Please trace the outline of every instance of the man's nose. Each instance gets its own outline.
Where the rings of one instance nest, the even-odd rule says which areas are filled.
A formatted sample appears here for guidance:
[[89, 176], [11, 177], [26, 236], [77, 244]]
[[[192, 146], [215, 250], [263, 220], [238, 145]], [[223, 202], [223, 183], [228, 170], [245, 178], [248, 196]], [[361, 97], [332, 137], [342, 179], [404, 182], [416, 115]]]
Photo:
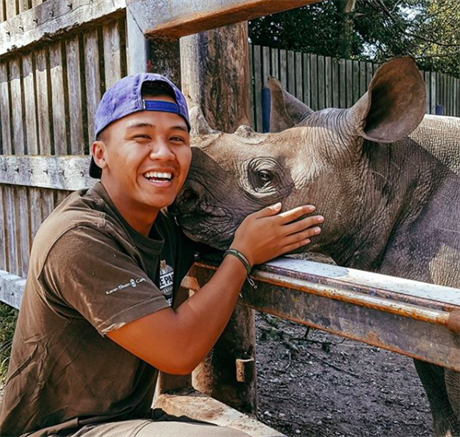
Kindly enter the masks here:
[[167, 142], [163, 141], [155, 141], [151, 147], [150, 154], [151, 159], [153, 159], [174, 160], [175, 156], [171, 149], [170, 145]]

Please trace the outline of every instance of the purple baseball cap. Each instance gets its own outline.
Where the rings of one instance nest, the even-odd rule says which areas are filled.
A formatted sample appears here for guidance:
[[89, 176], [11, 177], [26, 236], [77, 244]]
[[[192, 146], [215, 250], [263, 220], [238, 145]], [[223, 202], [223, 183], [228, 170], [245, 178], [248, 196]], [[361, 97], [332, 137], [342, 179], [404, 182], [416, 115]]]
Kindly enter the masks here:
[[[142, 73], [129, 76], [123, 78], [106, 91], [99, 104], [94, 120], [95, 138], [107, 127], [112, 123], [130, 114], [144, 110], [166, 112], [174, 113], [182, 117], [185, 121], [189, 130], [191, 128], [186, 100], [180, 90], [167, 78], [159, 74], [147, 73]], [[171, 89], [175, 97], [176, 103], [154, 100], [144, 100], [141, 93], [142, 87], [145, 82], [162, 82], [167, 84]], [[96, 165], [92, 156], [91, 158], [89, 173], [91, 177], [98, 179], [101, 177], [102, 169]]]

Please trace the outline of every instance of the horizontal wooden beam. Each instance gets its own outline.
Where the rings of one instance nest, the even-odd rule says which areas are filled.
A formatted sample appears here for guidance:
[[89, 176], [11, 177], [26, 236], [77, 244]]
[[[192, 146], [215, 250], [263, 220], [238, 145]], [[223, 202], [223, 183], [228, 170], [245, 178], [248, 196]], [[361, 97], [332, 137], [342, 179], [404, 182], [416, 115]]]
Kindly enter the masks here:
[[[460, 290], [387, 276], [289, 258], [282, 258], [260, 266], [250, 275], [257, 282], [257, 290], [246, 284], [243, 288], [239, 304], [335, 334], [455, 370], [460, 371], [460, 334], [457, 323], [460, 309]], [[21, 301], [25, 280], [0, 270], [0, 300], [18, 308]], [[190, 276], [185, 279], [182, 286], [197, 290], [210, 280], [218, 265], [217, 261], [195, 262]]]
[[121, 16], [126, 10], [126, 0], [49, 0], [5, 21], [0, 24], [0, 57], [43, 41], [51, 39], [75, 29], [81, 30], [82, 27], [103, 20], [110, 16]]
[[259, 17], [292, 9], [318, 2], [323, 0], [196, 0], [185, 1], [180, 0], [127, 0], [127, 7], [144, 34], [175, 39], [226, 25], [249, 20]]
[[14, 308], [19, 309], [24, 291], [26, 281], [24, 278], [14, 275], [0, 269], [0, 301], [1, 301], [13, 307]]
[[[246, 284], [243, 289], [240, 304], [309, 326], [422, 360], [460, 371], [460, 338], [457, 324], [460, 307], [460, 290], [332, 266], [292, 259], [282, 259], [262, 265], [251, 275], [259, 287], [255, 290]], [[197, 262], [191, 275], [195, 278], [200, 287], [211, 279], [217, 263]]]
[[7, 184], [24, 186], [65, 190], [76, 190], [91, 187], [95, 181], [88, 174], [90, 158], [87, 156], [10, 156], [0, 155], [0, 184]]
[[168, 414], [179, 417], [185, 416], [198, 421], [202, 421], [225, 427], [230, 427], [241, 431], [252, 437], [286, 437], [285, 435], [273, 429], [251, 417], [240, 412], [213, 398], [196, 391], [191, 392], [188, 391], [171, 394], [161, 394], [155, 402], [155, 408], [160, 408]]

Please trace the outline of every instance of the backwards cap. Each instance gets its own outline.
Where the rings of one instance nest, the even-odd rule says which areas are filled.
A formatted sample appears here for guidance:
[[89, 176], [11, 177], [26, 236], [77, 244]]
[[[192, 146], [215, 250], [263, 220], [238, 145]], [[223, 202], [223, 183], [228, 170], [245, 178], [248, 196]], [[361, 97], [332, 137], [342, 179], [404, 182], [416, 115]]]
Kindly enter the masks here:
[[[167, 112], [174, 113], [182, 117], [185, 121], [190, 131], [190, 123], [187, 105], [185, 98], [179, 89], [168, 79], [162, 75], [150, 73], [141, 73], [134, 75], [125, 77], [116, 83], [106, 91], [100, 102], [94, 119], [95, 125], [95, 138], [107, 127], [112, 123], [124, 117], [133, 113], [145, 110]], [[144, 82], [161, 82], [166, 83], [174, 94], [176, 103], [153, 100], [144, 100], [141, 93]], [[89, 173], [92, 178], [100, 178], [103, 170], [95, 164], [93, 156], [91, 160]]]

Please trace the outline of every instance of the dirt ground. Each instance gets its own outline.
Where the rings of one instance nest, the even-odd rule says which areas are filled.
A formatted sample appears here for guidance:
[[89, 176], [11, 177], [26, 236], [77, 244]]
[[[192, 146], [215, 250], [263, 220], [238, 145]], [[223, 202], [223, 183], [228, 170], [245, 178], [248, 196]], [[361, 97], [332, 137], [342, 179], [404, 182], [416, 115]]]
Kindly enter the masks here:
[[337, 436], [356, 437], [431, 437], [432, 420], [427, 400], [411, 359], [357, 342], [340, 338], [317, 330], [312, 330], [300, 325], [262, 314], [257, 314], [257, 361], [259, 404], [259, 420], [291, 437], [333, 437]]

